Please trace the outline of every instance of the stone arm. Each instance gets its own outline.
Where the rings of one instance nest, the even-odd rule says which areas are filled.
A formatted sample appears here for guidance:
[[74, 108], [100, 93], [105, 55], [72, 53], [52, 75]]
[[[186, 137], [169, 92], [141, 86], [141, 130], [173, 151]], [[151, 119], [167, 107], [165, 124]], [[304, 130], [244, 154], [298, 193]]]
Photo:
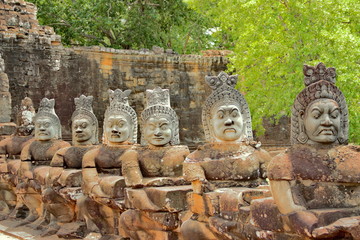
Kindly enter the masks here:
[[87, 152], [84, 156], [82, 162], [82, 173], [83, 183], [82, 187], [83, 193], [89, 196], [90, 198], [97, 199], [97, 197], [103, 198], [107, 197], [106, 195], [102, 190], [100, 186], [100, 181], [98, 173], [96, 168], [95, 157], [99, 154], [99, 150], [97, 148]]
[[50, 164], [49, 174], [46, 180], [46, 186], [49, 187], [57, 185], [56, 181], [57, 182], [61, 175], [64, 170], [64, 156], [68, 148], [62, 148], [55, 153]]
[[183, 175], [185, 180], [191, 182], [192, 184], [193, 189], [194, 193], [198, 194], [202, 194], [203, 192], [203, 183], [207, 183], [204, 170], [201, 165], [200, 162], [192, 162], [188, 159], [186, 159], [183, 165]]
[[271, 180], [270, 185], [274, 200], [281, 214], [285, 215], [285, 216], [290, 224], [290, 227], [299, 234], [304, 235], [310, 237], [312, 236], [312, 231], [317, 227], [318, 219], [315, 214], [308, 210], [303, 206], [299, 205], [295, 203], [291, 189], [291, 184], [295, 184], [295, 181], [279, 180]]
[[138, 154], [136, 150], [130, 149], [129, 148], [120, 158], [120, 159], [122, 163], [122, 175], [124, 176], [125, 180], [126, 186], [133, 187], [139, 187], [143, 186], [143, 175], [142, 175], [138, 159]]
[[30, 150], [30, 147], [32, 142], [31, 142], [27, 144], [26, 144], [22, 150], [21, 153], [20, 157], [21, 161], [19, 172], [19, 179], [33, 179], [32, 165], [31, 162], [32, 158]]
[[256, 156], [259, 160], [259, 166], [261, 177], [262, 178], [264, 179], [267, 178], [267, 169], [270, 162], [272, 158], [270, 154], [265, 150], [261, 149], [260, 149], [256, 151]]

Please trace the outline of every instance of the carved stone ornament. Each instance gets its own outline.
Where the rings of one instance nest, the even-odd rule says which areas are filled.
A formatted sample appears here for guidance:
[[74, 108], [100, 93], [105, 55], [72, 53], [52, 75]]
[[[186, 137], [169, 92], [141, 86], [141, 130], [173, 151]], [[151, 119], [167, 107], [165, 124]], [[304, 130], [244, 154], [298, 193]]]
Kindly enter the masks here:
[[170, 141], [170, 145], [177, 145], [180, 143], [179, 136], [179, 123], [177, 115], [175, 111], [171, 108], [170, 103], [169, 89], [162, 89], [159, 87], [157, 87], [153, 90], [146, 90], [146, 94], [147, 102], [146, 107], [141, 114], [142, 120], [142, 128], [141, 145], [148, 145], [148, 143], [144, 136], [145, 136], [144, 131], [144, 127], [146, 122], [150, 117], [155, 116], [162, 116], [171, 121], [172, 131], [172, 137]]
[[75, 119], [88, 119], [93, 126], [95, 127], [95, 131], [92, 134], [91, 140], [91, 144], [98, 144], [98, 121], [94, 113], [93, 112], [92, 104], [93, 100], [93, 96], [88, 96], [82, 95], [78, 98], [75, 98], [74, 100], [76, 108], [72, 115], [72, 122], [74, 123]]
[[[128, 117], [131, 122], [132, 131], [131, 131], [130, 135], [130, 139], [128, 139], [129, 142], [136, 143], [137, 141], [137, 116], [135, 110], [131, 107], [129, 106], [128, 99], [129, 94], [130, 96], [131, 90], [127, 90], [123, 91], [119, 89], [113, 90], [108, 89], [110, 104], [105, 113], [104, 124], [103, 130], [104, 129], [106, 129], [106, 126], [108, 118], [112, 115], [123, 115], [127, 117]], [[108, 144], [109, 140], [107, 139], [106, 134], [103, 134], [103, 144]]]
[[305, 131], [303, 116], [310, 105], [318, 100], [325, 99], [330, 99], [336, 102], [340, 109], [340, 124], [338, 134], [338, 141], [341, 145], [348, 141], [348, 111], [345, 98], [343, 94], [335, 85], [335, 79], [336, 75], [335, 68], [326, 68], [323, 63], [320, 63], [315, 67], [304, 65], [303, 71], [305, 76], [304, 78], [305, 88], [297, 95], [292, 109], [291, 128], [291, 144], [303, 144], [308, 142], [309, 138]]
[[55, 112], [54, 105], [55, 107], [55, 100], [53, 99], [43, 98], [40, 103], [38, 110], [34, 118], [34, 123], [36, 123], [39, 118], [45, 117], [51, 120], [55, 133], [54, 139], [58, 139], [61, 138], [62, 134], [61, 133], [61, 124], [59, 119]]
[[205, 134], [205, 139], [209, 142], [215, 142], [216, 140], [211, 125], [210, 121], [212, 117], [212, 113], [211, 112], [214, 107], [219, 106], [232, 104], [237, 106], [241, 113], [243, 120], [243, 136], [237, 141], [253, 140], [252, 127], [251, 117], [247, 102], [246, 101], [242, 94], [235, 89], [234, 88], [237, 82], [238, 76], [236, 75], [232, 75], [230, 76], [224, 72], [222, 72], [217, 76], [206, 76], [205, 80], [209, 86], [214, 90], [206, 100], [205, 105], [202, 111], [202, 121]]

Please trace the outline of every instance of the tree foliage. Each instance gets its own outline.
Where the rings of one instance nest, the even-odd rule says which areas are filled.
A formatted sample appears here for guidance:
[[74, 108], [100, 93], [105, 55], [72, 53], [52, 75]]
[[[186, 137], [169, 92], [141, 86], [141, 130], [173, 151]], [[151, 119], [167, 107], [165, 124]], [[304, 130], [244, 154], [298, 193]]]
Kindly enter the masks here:
[[198, 13], [191, 9], [181, 0], [117, 0], [113, 1], [103, 0], [28, 0], [38, 6], [38, 18], [41, 24], [46, 25], [53, 26], [57, 34], [61, 35], [63, 43], [69, 45], [100, 45], [113, 48], [130, 49], [151, 48], [155, 45], [165, 48], [170, 48], [180, 53], [184, 53], [197, 52], [208, 47], [211, 35], [206, 34], [208, 27], [208, 21]]
[[258, 132], [262, 131], [262, 117], [290, 115], [291, 107], [296, 95], [304, 88], [302, 68], [303, 64], [314, 65], [321, 61], [328, 67], [335, 67], [337, 71], [337, 85], [342, 91], [346, 97], [350, 114], [350, 142], [360, 143], [360, 2], [356, 0], [277, 0], [273, 1], [261, 0], [187, 0], [189, 4], [201, 14], [205, 14], [214, 21], [214, 27], [218, 28], [217, 35], [225, 47], [233, 49], [234, 53], [231, 57], [230, 71], [238, 73], [241, 80], [238, 86], [241, 91], [245, 93], [252, 113], [253, 125]]

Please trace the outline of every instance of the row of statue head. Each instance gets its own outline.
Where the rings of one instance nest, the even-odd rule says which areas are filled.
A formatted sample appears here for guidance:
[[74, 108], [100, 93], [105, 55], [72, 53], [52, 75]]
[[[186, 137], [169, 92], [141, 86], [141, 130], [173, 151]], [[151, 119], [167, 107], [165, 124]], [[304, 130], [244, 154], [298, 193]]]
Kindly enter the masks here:
[[[147, 105], [141, 115], [143, 124], [142, 133], [141, 144], [157, 146], [174, 145], [179, 144], [179, 135], [178, 118], [175, 111], [170, 107], [170, 101], [169, 90], [158, 88], [146, 91], [147, 101]], [[124, 90], [117, 89], [108, 91], [110, 103], [105, 112], [103, 130], [104, 130], [102, 142], [104, 145], [113, 146], [121, 144], [131, 144], [137, 142], [137, 116], [135, 111], [129, 104], [128, 100], [131, 90]], [[75, 103], [76, 109], [72, 115], [72, 135], [73, 145], [92, 145], [98, 143], [98, 122], [92, 108], [93, 97], [81, 95], [79, 98], [75, 98]], [[60, 121], [54, 110], [55, 100], [51, 99], [43, 98], [40, 103], [38, 111], [33, 119], [35, 124], [35, 139], [42, 141], [47, 141], [53, 139], [59, 139], [61, 136], [61, 128]]]
[[[297, 95], [292, 111], [291, 144], [313, 144], [318, 143], [322, 144], [345, 143], [348, 137], [348, 113], [345, 99], [342, 93], [335, 85], [335, 68], [327, 68], [321, 63], [314, 67], [304, 65], [304, 75], [305, 89]], [[253, 140], [250, 112], [246, 101], [241, 93], [234, 88], [237, 82], [237, 75], [230, 75], [222, 72], [217, 76], [206, 76], [206, 81], [213, 91], [207, 99], [202, 111], [202, 119], [205, 135], [206, 142], [237, 142]], [[141, 114], [142, 126], [141, 145], [148, 145], [159, 146], [179, 144], [179, 126], [177, 114], [170, 106], [169, 90], [157, 87], [153, 90], [146, 90], [147, 105]], [[129, 104], [128, 100], [131, 90], [109, 90], [109, 96], [110, 104], [105, 112], [104, 125], [103, 144], [110, 146], [120, 144], [137, 142], [137, 116], [135, 111]], [[72, 116], [73, 145], [98, 144], [98, 121], [92, 110], [93, 96], [87, 97], [83, 95], [75, 99], [76, 109]], [[39, 140], [55, 139], [61, 137], [61, 128], [60, 121], [54, 110], [55, 101], [45, 98], [41, 101], [38, 112], [34, 119], [36, 124], [35, 137]]]

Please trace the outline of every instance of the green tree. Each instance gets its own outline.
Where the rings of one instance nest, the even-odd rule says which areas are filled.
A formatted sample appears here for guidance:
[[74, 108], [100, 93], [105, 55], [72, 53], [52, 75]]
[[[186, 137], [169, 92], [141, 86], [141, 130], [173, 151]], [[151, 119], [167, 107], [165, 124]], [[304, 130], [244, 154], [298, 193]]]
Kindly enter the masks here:
[[240, 91], [244, 92], [251, 109], [254, 127], [258, 132], [262, 132], [262, 117], [290, 115], [291, 107], [296, 95], [304, 88], [302, 68], [303, 64], [314, 65], [321, 61], [328, 67], [335, 67], [337, 71], [337, 85], [342, 91], [346, 97], [350, 114], [350, 142], [360, 143], [360, 2], [356, 0], [276, 0], [272, 1], [262, 0], [187, 0], [189, 4], [200, 13], [213, 19], [214, 27], [218, 28], [217, 35], [224, 44], [235, 52], [230, 59], [229, 71], [239, 73], [241, 81], [238, 86]]
[[208, 48], [211, 36], [206, 33], [209, 21], [204, 17], [189, 7], [181, 0], [124, 0], [120, 1], [94, 0], [29, 0], [37, 5], [38, 9], [38, 18], [41, 24], [46, 25], [53, 26], [56, 32], [62, 36], [63, 43], [69, 45], [99, 45], [116, 48], [129, 49], [151, 48], [155, 45], [165, 48], [171, 48], [180, 53], [189, 53]]

